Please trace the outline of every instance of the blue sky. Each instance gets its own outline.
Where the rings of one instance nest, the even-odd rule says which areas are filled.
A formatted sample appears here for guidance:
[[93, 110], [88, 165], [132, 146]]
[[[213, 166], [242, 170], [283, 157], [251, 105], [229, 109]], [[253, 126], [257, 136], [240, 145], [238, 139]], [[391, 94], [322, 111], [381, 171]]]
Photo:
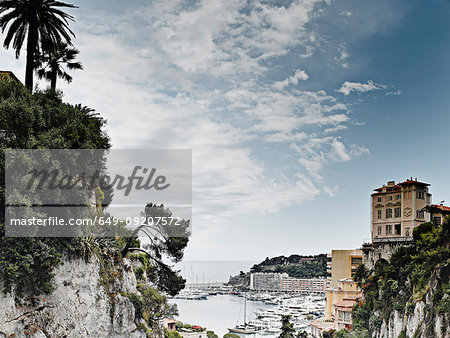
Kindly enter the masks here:
[[[450, 200], [450, 184], [448, 176], [449, 123], [450, 45], [450, 2], [441, 0], [421, 1], [323, 1], [315, 0], [279, 1], [94, 1], [73, 1], [80, 9], [71, 11], [77, 20], [71, 26], [77, 35], [76, 42], [85, 71], [73, 73], [74, 81], [69, 85], [59, 83], [67, 101], [93, 107], [108, 119], [108, 129], [115, 148], [193, 148], [193, 234], [185, 259], [258, 259], [281, 254], [316, 254], [339, 248], [356, 248], [369, 236], [369, 196], [372, 190], [390, 180], [403, 180], [411, 176], [430, 183], [434, 201]], [[1, 50], [0, 68], [12, 70], [23, 80], [24, 58], [15, 61], [13, 51]]]

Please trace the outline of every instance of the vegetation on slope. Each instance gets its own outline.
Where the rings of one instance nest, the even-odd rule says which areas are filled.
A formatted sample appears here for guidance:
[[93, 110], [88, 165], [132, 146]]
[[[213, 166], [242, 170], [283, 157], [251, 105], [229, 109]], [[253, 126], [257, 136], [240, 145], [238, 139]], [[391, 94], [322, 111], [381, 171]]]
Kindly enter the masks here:
[[354, 278], [362, 288], [364, 296], [364, 303], [356, 306], [353, 311], [355, 336], [360, 337], [370, 337], [370, 333], [378, 330], [383, 321], [388, 321], [393, 310], [406, 314], [412, 315], [417, 302], [424, 301], [425, 305], [425, 318], [424, 323], [426, 327], [427, 336], [432, 337], [436, 335], [434, 328], [436, 316], [442, 316], [444, 320], [443, 327], [447, 328], [449, 324], [450, 302], [450, 246], [450, 219], [448, 216], [442, 225], [435, 225], [431, 223], [425, 223], [414, 229], [413, 237], [414, 245], [399, 248], [392, 256], [388, 265], [378, 264], [371, 275], [361, 264]]
[[[290, 277], [305, 278], [327, 277], [327, 270], [326, 272], [327, 261], [326, 254], [321, 254], [313, 256], [304, 256], [295, 254], [288, 257], [281, 256], [270, 258], [266, 258], [263, 262], [256, 264], [251, 268], [251, 272], [265, 272], [288, 273]], [[315, 260], [308, 262], [309, 261], [302, 262], [302, 258], [313, 259]]]

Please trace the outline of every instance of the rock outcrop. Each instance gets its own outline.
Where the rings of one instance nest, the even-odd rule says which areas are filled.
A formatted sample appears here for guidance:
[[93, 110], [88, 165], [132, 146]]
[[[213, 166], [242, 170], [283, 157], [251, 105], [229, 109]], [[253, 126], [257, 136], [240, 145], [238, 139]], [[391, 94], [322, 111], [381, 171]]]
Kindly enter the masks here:
[[[416, 302], [413, 310], [409, 311], [401, 312], [397, 310], [393, 310], [390, 315], [388, 321], [383, 321], [380, 327], [371, 335], [375, 338], [389, 338], [406, 337], [411, 338], [415, 337], [430, 338], [450, 338], [450, 330], [448, 313], [438, 314], [436, 310], [437, 306], [435, 299], [436, 290], [438, 289], [438, 282], [442, 282], [441, 269], [436, 269], [428, 282], [427, 291], [422, 301]], [[442, 297], [449, 297], [448, 293]]]
[[[125, 295], [129, 293], [136, 293], [136, 280], [130, 260], [124, 259], [122, 270], [106, 290], [100, 279], [100, 261], [94, 256], [87, 261], [80, 259], [65, 259], [63, 264], [56, 269], [53, 281], [56, 289], [50, 294], [40, 296], [38, 304], [34, 306], [25, 306], [16, 302], [13, 293], [7, 294], [0, 293], [0, 337], [30, 338], [59, 337], [75, 338], [84, 337], [126, 337], [143, 338], [147, 335], [137, 328], [135, 321], [135, 310], [132, 303]], [[0, 290], [4, 289], [0, 280]]]

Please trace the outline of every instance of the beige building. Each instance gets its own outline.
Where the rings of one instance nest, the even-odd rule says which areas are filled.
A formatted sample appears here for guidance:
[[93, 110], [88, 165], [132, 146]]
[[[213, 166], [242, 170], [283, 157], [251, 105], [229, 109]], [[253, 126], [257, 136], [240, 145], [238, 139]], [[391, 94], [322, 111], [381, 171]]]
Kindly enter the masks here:
[[422, 223], [430, 221], [429, 214], [423, 209], [431, 204], [431, 195], [428, 190], [429, 184], [418, 181], [411, 179], [396, 184], [395, 181], [390, 181], [385, 185], [374, 190], [376, 192], [371, 195], [372, 223], [371, 231], [372, 235], [372, 242], [384, 241], [401, 237], [411, 238], [413, 229]]
[[371, 196], [371, 224], [370, 226], [372, 239], [370, 243], [363, 243], [362, 248], [364, 254], [363, 261], [366, 268], [370, 270], [376, 268], [377, 264], [384, 264], [389, 260], [391, 256], [400, 246], [411, 245], [414, 228], [425, 222], [433, 222], [436, 224], [441, 224], [444, 217], [450, 213], [450, 208], [442, 204], [436, 205], [432, 205], [432, 196], [429, 190], [429, 184], [411, 178], [403, 182], [395, 183], [395, 181], [390, 181], [385, 185], [374, 190], [375, 191]]
[[359, 293], [352, 296], [344, 298], [343, 300], [335, 304], [334, 305], [334, 314], [335, 322], [334, 320], [336, 330], [339, 331], [343, 329], [350, 331], [353, 329], [353, 323], [352, 312], [354, 305], [362, 299], [362, 295], [363, 294]]
[[357, 249], [355, 250], [332, 250], [331, 254], [327, 254], [327, 263], [328, 281], [329, 279], [328, 287], [333, 288], [338, 286], [338, 281], [345, 278], [352, 277], [360, 264], [362, 264], [363, 253], [362, 250]]
[[352, 277], [348, 277], [338, 281], [337, 286], [327, 289], [326, 292], [325, 320], [333, 320], [333, 315], [336, 313], [334, 308], [337, 303], [341, 302], [345, 299], [353, 297], [360, 294], [360, 290], [357, 285], [357, 283], [353, 281]]

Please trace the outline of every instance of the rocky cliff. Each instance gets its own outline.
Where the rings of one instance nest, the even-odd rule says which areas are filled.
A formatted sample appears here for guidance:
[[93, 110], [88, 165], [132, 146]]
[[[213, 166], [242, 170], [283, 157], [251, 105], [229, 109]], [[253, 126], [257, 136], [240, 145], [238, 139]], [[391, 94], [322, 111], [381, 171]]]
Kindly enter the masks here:
[[449, 316], [448, 312], [438, 311], [438, 307], [441, 307], [436, 300], [439, 299], [439, 303], [448, 302], [449, 295], [445, 293], [438, 298], [437, 291], [441, 289], [440, 284], [448, 282], [448, 275], [446, 280], [442, 280], [447, 276], [442, 272], [446, 267], [441, 267], [434, 271], [427, 286], [427, 291], [423, 298], [425, 300], [414, 303], [405, 311], [393, 310], [390, 315], [388, 321], [384, 320], [378, 330], [375, 331], [372, 336], [379, 338], [387, 338], [408, 337], [448, 338], [450, 337]]
[[[0, 337], [28, 337], [40, 338], [45, 337], [135, 337], [146, 337], [145, 333], [137, 328], [135, 321], [135, 310], [132, 303], [125, 295], [131, 293], [136, 293], [136, 279], [130, 260], [124, 259], [121, 270], [107, 280], [110, 285], [106, 286], [101, 277], [101, 265], [95, 254], [87, 261], [81, 258], [67, 259], [56, 270], [53, 280], [55, 288], [51, 294], [40, 296], [39, 302], [34, 306], [20, 304], [15, 300], [14, 292], [7, 294], [0, 293]], [[4, 288], [0, 280], [0, 290]]]

